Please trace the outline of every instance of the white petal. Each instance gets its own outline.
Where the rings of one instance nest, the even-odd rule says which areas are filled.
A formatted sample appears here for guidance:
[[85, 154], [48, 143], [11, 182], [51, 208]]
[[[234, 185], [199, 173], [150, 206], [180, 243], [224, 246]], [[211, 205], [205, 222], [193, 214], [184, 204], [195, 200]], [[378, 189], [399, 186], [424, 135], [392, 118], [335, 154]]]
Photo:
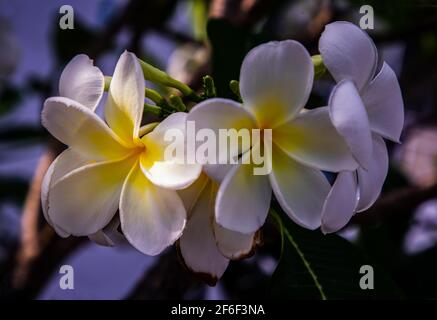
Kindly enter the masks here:
[[319, 227], [321, 223], [321, 214], [324, 201], [330, 190], [330, 185], [322, 172], [302, 165], [292, 159], [277, 147], [273, 146], [272, 156], [273, 158], [272, 167], [272, 171], [269, 175], [273, 191], [278, 201], [282, 208], [289, 216], [292, 220], [303, 227], [310, 229], [315, 229]]
[[89, 158], [96, 160], [101, 160], [119, 158], [123, 157], [131, 151], [121, 144], [120, 140], [114, 133], [94, 112], [87, 108], [70, 99], [62, 97], [53, 97], [46, 100], [44, 106], [42, 113], [42, 123], [49, 132], [59, 140], [74, 150]]
[[321, 229], [324, 234], [335, 232], [343, 228], [349, 221], [354, 214], [357, 203], [357, 196], [358, 190], [356, 173], [354, 172], [344, 171], [339, 173], [326, 200], [323, 208]]
[[359, 168], [357, 172], [358, 173], [359, 193], [359, 201], [357, 207], [358, 212], [366, 210], [376, 201], [380, 194], [386, 177], [388, 172], [389, 161], [387, 149], [384, 141], [380, 136], [373, 134], [373, 151], [371, 163], [366, 170]]
[[[178, 147], [184, 147], [186, 139], [186, 125], [187, 113], [182, 112], [178, 112], [170, 115], [161, 122], [152, 130], [146, 134], [141, 138], [143, 142], [146, 146], [146, 152], [151, 156], [154, 158], [157, 157], [156, 161], [157, 160], [163, 160], [164, 153], [164, 149], [169, 145], [173, 143], [172, 139], [167, 140], [169, 137], [166, 138], [166, 133], [171, 130], [175, 130], [181, 133], [181, 137], [184, 137], [179, 141], [178, 139]], [[175, 157], [175, 159], [182, 161], [185, 159], [184, 154], [181, 154], [184, 156], [180, 158]]]
[[360, 165], [366, 168], [371, 160], [372, 148], [372, 142], [371, 133], [368, 116], [360, 96], [354, 84], [348, 80], [343, 80], [333, 89], [329, 101], [329, 109], [332, 122], [338, 131], [343, 137], [348, 145], [353, 155]]
[[74, 170], [57, 181], [50, 189], [48, 207], [48, 213], [53, 223], [72, 235], [82, 236], [83, 235], [90, 235], [104, 228], [110, 221], [114, 215], [118, 207], [122, 185], [135, 159], [132, 157], [121, 160], [101, 162], [84, 166]]
[[186, 216], [186, 212], [182, 201], [175, 191], [164, 189], [156, 186], [147, 179], [137, 163], [130, 173], [124, 184], [121, 197], [120, 206], [120, 217], [122, 230], [127, 240], [137, 249], [143, 253], [149, 255], [156, 255], [175, 242], [181, 235], [185, 225]]
[[355, 170], [358, 165], [351, 153], [345, 141], [340, 135], [332, 124], [329, 115], [329, 111], [327, 107], [306, 111], [290, 121], [274, 129], [274, 141], [283, 151], [296, 160], [302, 163], [315, 168], [328, 171], [336, 172], [344, 170]]
[[101, 230], [93, 234], [88, 236], [89, 239], [95, 243], [99, 245], [108, 247], [112, 247], [115, 245], [111, 238], [104, 232]]
[[215, 193], [213, 185], [210, 181], [201, 194], [193, 208], [183, 234], [179, 242], [181, 255], [187, 267], [196, 273], [201, 274], [208, 284], [214, 285], [223, 274], [227, 267], [229, 260], [221, 254], [217, 247], [213, 232], [214, 210]]
[[[250, 130], [256, 128], [256, 124], [254, 118], [238, 103], [228, 99], [215, 98], [213, 99], [209, 99], [196, 105], [189, 113], [187, 119], [187, 129], [188, 137], [191, 137], [191, 128], [194, 123], [194, 134], [196, 134], [203, 129], [213, 130], [218, 140], [217, 147], [217, 156], [214, 163], [223, 163], [229, 161], [221, 161], [220, 159], [226, 158], [223, 150], [227, 150], [229, 156], [228, 158], [244, 152], [251, 146], [245, 148], [241, 144], [235, 145], [236, 149], [231, 150], [230, 145], [231, 138], [219, 140], [219, 129], [235, 129], [237, 135], [239, 130], [244, 129]], [[196, 144], [198, 148], [204, 142], [199, 142]], [[202, 159], [197, 159], [198, 161], [202, 161]]]
[[348, 22], [339, 21], [326, 25], [325, 29], [320, 38], [319, 43], [319, 50], [322, 56], [324, 64], [337, 82], [346, 79], [352, 80], [358, 88], [360, 90], [369, 82], [374, 75], [377, 67], [377, 50], [371, 38], [362, 30], [353, 24]]
[[224, 228], [219, 225], [214, 221], [214, 233], [217, 245], [218, 248], [222, 255], [230, 259], [235, 260], [241, 259], [251, 255], [255, 247], [259, 242], [259, 233], [257, 232], [255, 233], [245, 234], [237, 232]]
[[64, 69], [61, 75], [59, 85], [59, 90], [60, 96], [66, 97], [76, 101], [93, 111], [97, 108], [99, 102], [103, 94], [104, 88], [104, 77], [99, 68], [93, 66], [93, 62], [86, 54], [81, 54], [74, 57], [67, 65]]
[[216, 221], [222, 226], [228, 229], [242, 233], [248, 234], [253, 233], [259, 229], [264, 223], [269, 210], [271, 197], [271, 189], [268, 177], [265, 175], [254, 175], [253, 170], [254, 166], [247, 164], [239, 164], [232, 168], [225, 177], [219, 188], [215, 207]]
[[259, 46], [251, 50], [244, 59], [241, 69], [240, 76], [240, 90], [244, 105], [242, 105], [253, 113], [261, 126], [267, 128], [273, 128], [274, 126], [287, 120], [303, 108], [308, 99], [312, 87], [314, 71], [312, 60], [306, 49], [300, 43], [290, 40], [278, 42], [270, 42]]
[[150, 181], [156, 185], [164, 188], [176, 190], [183, 189], [190, 185], [198, 178], [202, 171], [202, 166], [198, 164], [181, 164], [164, 161], [155, 161], [152, 166], [142, 165], [147, 162], [147, 153], [143, 153], [141, 156], [141, 169]]
[[175, 129], [180, 131], [183, 135], [184, 139], [180, 140], [178, 147], [182, 148], [181, 150], [185, 151], [185, 133], [186, 113], [174, 113], [168, 117], [156, 127], [153, 131], [141, 138], [147, 150], [141, 154], [140, 162], [141, 168], [147, 177], [156, 185], [162, 187], [176, 190], [185, 188], [194, 182], [199, 176], [203, 167], [198, 164], [188, 164], [184, 157], [184, 153], [179, 157], [172, 159], [165, 159], [165, 149], [171, 142], [165, 140], [165, 134], [168, 130]]
[[120, 57], [117, 63], [110, 86], [108, 100], [105, 109], [105, 118], [111, 128], [126, 142], [132, 142], [134, 138], [138, 137], [139, 128], [141, 123], [144, 105], [145, 93], [145, 82], [142, 70], [136, 56], [132, 53], [125, 51]]
[[213, 181], [217, 183], [221, 183], [225, 177], [228, 172], [236, 165], [234, 164], [226, 163], [228, 164], [207, 164], [203, 166], [203, 170]]
[[384, 62], [382, 68], [378, 74], [363, 91], [362, 96], [364, 102], [367, 110], [371, 129], [375, 132], [387, 138], [396, 142], [399, 142], [400, 137], [404, 122], [404, 108], [401, 90], [398, 81], [394, 72], [389, 65]]
[[124, 242], [124, 237], [118, 230], [120, 224], [120, 220], [118, 216], [115, 216], [107, 226], [103, 229], [93, 234], [88, 236], [90, 240], [100, 245], [105, 246], [111, 247]]
[[50, 189], [54, 184], [64, 176], [74, 170], [90, 162], [78, 153], [70, 149], [67, 149], [62, 152], [52, 163], [49, 167], [43, 179], [41, 187], [41, 198], [42, 208], [43, 214], [47, 221], [55, 230], [61, 237], [68, 237], [69, 234], [53, 223], [48, 213], [49, 204], [48, 200]]
[[191, 185], [187, 188], [180, 190], [178, 190], [178, 194], [183, 202], [184, 206], [186, 209], [188, 217], [188, 220], [192, 210], [199, 198], [206, 186], [211, 182], [207, 175], [202, 173], [196, 181]]

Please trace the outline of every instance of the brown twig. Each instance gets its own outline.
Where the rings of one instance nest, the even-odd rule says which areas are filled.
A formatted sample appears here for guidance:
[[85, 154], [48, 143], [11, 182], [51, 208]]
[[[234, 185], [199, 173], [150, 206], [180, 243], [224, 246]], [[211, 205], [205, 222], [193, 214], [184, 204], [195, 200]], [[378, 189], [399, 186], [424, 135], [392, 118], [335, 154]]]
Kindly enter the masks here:
[[425, 201], [437, 197], [437, 184], [436, 184], [426, 188], [419, 188], [409, 187], [393, 191], [390, 193], [380, 198], [371, 208], [364, 212], [354, 216], [351, 222], [358, 224], [367, 224], [376, 223], [382, 220], [394, 218], [398, 218], [402, 216], [410, 216], [418, 206]]
[[20, 288], [24, 285], [28, 276], [30, 266], [34, 260], [41, 252], [41, 246], [38, 229], [39, 223], [41, 185], [43, 178], [48, 168], [55, 157], [55, 153], [49, 148], [40, 158], [27, 195], [25, 200], [24, 207], [21, 219], [21, 229], [20, 244], [16, 258], [16, 268], [13, 277], [13, 287]]

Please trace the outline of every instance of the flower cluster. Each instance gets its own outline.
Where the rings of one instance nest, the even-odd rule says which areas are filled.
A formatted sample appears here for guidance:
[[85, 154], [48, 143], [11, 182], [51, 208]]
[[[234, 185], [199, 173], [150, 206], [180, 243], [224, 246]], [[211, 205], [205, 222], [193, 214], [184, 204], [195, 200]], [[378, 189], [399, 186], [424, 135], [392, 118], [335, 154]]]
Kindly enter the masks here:
[[[181, 255], [189, 269], [204, 276], [212, 285], [223, 274], [230, 260], [243, 258], [251, 254], [260, 240], [259, 231], [268, 216], [273, 194], [275, 200], [294, 222], [308, 229], [320, 229], [325, 233], [335, 232], [345, 226], [355, 212], [363, 211], [373, 204], [379, 195], [388, 170], [388, 157], [384, 138], [398, 142], [403, 124], [403, 102], [398, 82], [392, 69], [385, 63], [379, 64], [376, 47], [366, 33], [350, 23], [336, 22], [327, 26], [320, 39], [319, 48], [323, 63], [337, 83], [332, 92], [327, 106], [313, 109], [305, 108], [313, 86], [314, 66], [311, 56], [300, 43], [290, 40], [263, 44], [251, 50], [244, 59], [240, 73], [239, 88], [242, 102], [220, 98], [207, 99], [197, 104], [188, 113], [175, 111], [158, 124], [142, 124], [145, 99], [145, 79], [153, 79], [154, 68], [144, 68], [134, 54], [126, 52], [120, 56], [110, 83], [102, 120], [95, 112], [105, 90], [105, 77], [86, 55], [77, 55], [65, 68], [60, 79], [59, 96], [47, 99], [42, 114], [42, 123], [52, 135], [68, 146], [51, 165], [44, 179], [42, 189], [42, 207], [46, 219], [61, 236], [87, 236], [102, 244], [113, 245], [117, 238], [119, 225], [123, 236], [136, 248], [147, 255], [156, 255], [178, 240]], [[237, 159], [249, 158], [255, 146], [261, 148], [271, 169], [267, 175], [254, 175], [253, 170], [256, 165], [250, 162], [227, 164], [187, 163], [183, 154], [181, 159], [169, 159], [164, 155], [169, 142], [166, 136], [167, 130], [176, 128], [185, 133], [187, 121], [194, 121], [197, 131], [206, 128], [216, 131], [223, 129], [271, 130], [270, 141], [260, 146], [250, 145], [231, 151]], [[333, 186], [329, 183], [324, 171], [338, 173]], [[162, 71], [157, 80], [164, 78]]]

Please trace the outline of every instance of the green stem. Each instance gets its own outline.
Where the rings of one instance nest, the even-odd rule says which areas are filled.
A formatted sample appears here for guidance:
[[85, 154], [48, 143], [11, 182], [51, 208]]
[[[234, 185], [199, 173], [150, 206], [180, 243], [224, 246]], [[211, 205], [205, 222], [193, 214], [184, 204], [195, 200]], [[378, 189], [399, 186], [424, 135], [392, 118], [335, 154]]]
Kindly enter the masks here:
[[320, 55], [315, 55], [311, 57], [314, 67], [314, 79], [316, 80], [322, 77], [325, 73], [326, 72], [326, 68], [323, 62], [322, 56]]
[[105, 76], [104, 79], [104, 91], [108, 92], [109, 90], [110, 84], [112, 80], [112, 77], [108, 76]]
[[145, 79], [165, 86], [175, 88], [179, 90], [183, 94], [190, 99], [195, 102], [199, 102], [203, 99], [196, 94], [194, 90], [187, 85], [171, 77], [163, 71], [145, 62], [140, 59], [138, 59], [142, 68]]
[[212, 77], [208, 75], [207, 75], [202, 78], [204, 91], [204, 95], [207, 99], [209, 98], [213, 98], [217, 96], [217, 91], [215, 86], [214, 81]]
[[[176, 107], [168, 103], [167, 102], [165, 98], [161, 96], [158, 92], [152, 89], [146, 88], [145, 89], [145, 97], [148, 98], [153, 101], [156, 105], [155, 107], [159, 107], [161, 113], [159, 114], [161, 115], [163, 114], [162, 109], [166, 110], [169, 114], [175, 111], [180, 111]], [[105, 76], [105, 85], [104, 90], [107, 91], [109, 90], [110, 84], [113, 78], [109, 76]], [[149, 111], [155, 114], [157, 114], [156, 108], [149, 108]], [[153, 105], [148, 105], [151, 106]]]
[[158, 122], [152, 122], [140, 127], [139, 134], [140, 138], [141, 137], [150, 132], [160, 123]]
[[146, 88], [145, 89], [145, 96], [154, 102], [159, 106], [166, 104], [166, 102], [164, 98], [156, 91], [152, 89]]
[[161, 116], [162, 112], [162, 111], [161, 107], [153, 105], [146, 103], [144, 103], [144, 110], [145, 112], [149, 112], [158, 116]]
[[169, 98], [169, 104], [178, 111], [185, 112], [187, 111], [187, 109], [186, 105], [185, 105], [180, 97], [175, 95], [171, 95]]
[[229, 87], [232, 92], [237, 96], [239, 102], [240, 102], [241, 104], [242, 100], [239, 88], [239, 81], [235, 80], [231, 80], [229, 84]]
[[[281, 218], [279, 214], [271, 207], [270, 213], [277, 223], [280, 233], [281, 231], [282, 240], [284, 242], [284, 235], [297, 252], [303, 263], [308, 272], [313, 280], [315, 285], [320, 293], [322, 300], [328, 300], [325, 294], [321, 284], [320, 284], [316, 275], [307, 259], [305, 257], [303, 253], [300, 249], [299, 246], [290, 233], [284, 226]], [[281, 256], [283, 251], [283, 242], [282, 242], [281, 251]]]

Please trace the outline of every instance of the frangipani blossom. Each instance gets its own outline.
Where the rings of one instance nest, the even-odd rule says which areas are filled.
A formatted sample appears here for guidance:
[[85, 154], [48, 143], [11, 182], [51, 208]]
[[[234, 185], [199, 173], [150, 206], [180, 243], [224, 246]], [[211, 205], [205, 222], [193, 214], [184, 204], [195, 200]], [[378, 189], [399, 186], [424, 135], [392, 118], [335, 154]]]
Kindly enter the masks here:
[[381, 191], [388, 169], [388, 155], [383, 137], [399, 143], [404, 120], [403, 101], [398, 81], [394, 72], [387, 63], [383, 62], [382, 66], [378, 71], [378, 56], [376, 48], [373, 42], [365, 32], [353, 24], [346, 22], [335, 22], [327, 25], [320, 39], [319, 48], [324, 64], [334, 78], [338, 83], [331, 94], [329, 105], [330, 114], [333, 124], [344, 138], [353, 154], [361, 166], [354, 172], [345, 171], [339, 174], [327, 199], [322, 217], [322, 231], [326, 233], [334, 232], [340, 229], [349, 221], [353, 214], [367, 209], [375, 202]]
[[[100, 69], [94, 66], [92, 61], [86, 54], [79, 54], [72, 59], [65, 67], [60, 77], [58, 89], [60, 96], [74, 100], [93, 111], [95, 111], [102, 96], [104, 91], [104, 76]], [[68, 237], [70, 234], [62, 230], [51, 222], [50, 218], [47, 214], [47, 200], [49, 187], [51, 182], [57, 178], [52, 179], [53, 171], [59, 157], [50, 165], [42, 183], [42, 192], [41, 196], [43, 205], [42, 210], [46, 219], [61, 237]], [[75, 168], [66, 167], [65, 174]], [[61, 176], [65, 173], [58, 170], [57, 176]], [[78, 158], [77, 166], [81, 166], [81, 162]], [[73, 161], [75, 166], [77, 161]]]
[[302, 110], [312, 89], [314, 69], [311, 58], [305, 48], [297, 42], [291, 41], [272, 42], [258, 46], [248, 53], [243, 62], [240, 74], [240, 90], [243, 104], [226, 99], [211, 99], [200, 103], [190, 111], [187, 121], [196, 121], [196, 129], [209, 128], [216, 130], [223, 129], [272, 129], [272, 150], [263, 150], [272, 155], [270, 162], [272, 170], [268, 175], [253, 175], [254, 164], [240, 164], [233, 166], [226, 174], [220, 174], [221, 166], [215, 166], [215, 173], [224, 177], [218, 190], [215, 206], [216, 221], [222, 227], [245, 234], [250, 234], [258, 230], [264, 223], [269, 210], [272, 190], [283, 209], [297, 224], [313, 230], [320, 226], [322, 206], [331, 187], [320, 169], [330, 171], [355, 170], [358, 166], [344, 141], [331, 123], [327, 107], [310, 110]]
[[223, 274], [227, 267], [230, 259], [235, 260], [244, 258], [250, 255], [259, 241], [258, 232], [249, 234], [244, 234], [229, 230], [222, 227], [216, 223], [214, 214], [215, 202], [218, 189], [218, 184], [205, 174], [202, 174], [196, 182], [186, 189], [178, 191], [185, 205], [188, 215], [188, 221], [185, 229], [179, 241], [179, 249], [186, 266], [195, 273], [199, 275], [210, 285], [214, 285]]
[[[92, 235], [105, 227], [111, 220], [119, 208], [121, 228], [126, 238], [132, 245], [145, 254], [156, 255], [180, 237], [186, 221], [186, 210], [176, 190], [186, 187], [196, 180], [201, 171], [201, 166], [196, 164], [188, 165], [164, 161], [164, 150], [168, 143], [164, 139], [164, 133], [170, 128], [176, 127], [183, 131], [186, 123], [186, 113], [174, 113], [150, 131], [151, 127], [140, 128], [145, 99], [144, 76], [135, 54], [124, 52], [117, 63], [111, 83], [105, 110], [106, 123], [93, 112], [101, 96], [101, 82], [97, 83], [98, 73], [91, 75], [90, 68], [86, 68], [85, 58], [76, 57], [64, 72], [61, 78], [60, 92], [65, 96], [46, 99], [42, 115], [42, 121], [47, 130], [69, 148], [59, 155], [46, 174], [42, 191], [42, 205], [48, 221], [64, 236], [70, 234], [79, 236]], [[88, 78], [90, 86], [86, 89], [80, 83]]]

